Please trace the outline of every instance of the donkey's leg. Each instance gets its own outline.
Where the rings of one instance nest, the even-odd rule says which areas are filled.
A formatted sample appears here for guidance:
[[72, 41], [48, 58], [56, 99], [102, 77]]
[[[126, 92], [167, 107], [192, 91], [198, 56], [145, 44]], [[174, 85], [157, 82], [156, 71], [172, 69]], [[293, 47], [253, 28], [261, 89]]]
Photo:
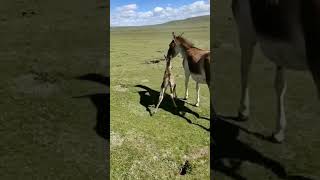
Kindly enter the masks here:
[[174, 84], [173, 90], [174, 94], [174, 98], [177, 98], [176, 89], [176, 84]]
[[199, 107], [200, 99], [200, 87], [198, 82], [196, 82], [196, 86], [197, 100], [195, 106], [198, 107]]
[[282, 142], [284, 140], [285, 136], [286, 121], [284, 105], [284, 98], [286, 90], [286, 83], [284, 71], [285, 71], [283, 67], [277, 66], [276, 74], [275, 79], [275, 87], [277, 99], [277, 129], [274, 135], [273, 134], [274, 139], [278, 142]]
[[172, 100], [175, 108], [177, 108], [177, 106], [174, 99], [175, 93], [175, 85], [171, 85], [170, 88], [171, 93], [170, 94]]
[[318, 11], [320, 7], [320, 2], [316, 0], [312, 0], [310, 1], [305, 1], [301, 2], [302, 10], [301, 14], [302, 14], [303, 19], [307, 19], [304, 21], [302, 21], [302, 23], [304, 31], [306, 50], [307, 58], [307, 62], [309, 66], [310, 71], [317, 89], [318, 98], [320, 101], [320, 68], [319, 70], [320, 64], [320, 56], [319, 51], [318, 44], [320, 40], [320, 24], [319, 20], [320, 16], [320, 12]]
[[159, 100], [157, 105], [154, 111], [154, 113], [156, 113], [158, 109], [158, 108], [161, 103], [163, 99], [163, 98], [166, 88], [165, 86], [162, 86], [160, 91]]
[[241, 95], [239, 111], [239, 118], [244, 119], [248, 118], [249, 114], [249, 96], [248, 79], [248, 75], [250, 70], [250, 66], [252, 61], [254, 47], [256, 43], [256, 36], [255, 29], [253, 25], [252, 18], [250, 12], [250, 6], [249, 1], [232, 1], [232, 10], [237, 26], [239, 36], [239, 40], [241, 49]]
[[249, 102], [249, 97], [248, 76], [250, 71], [250, 67], [252, 62], [253, 54], [253, 46], [247, 46], [241, 48], [241, 94], [239, 112], [239, 117], [241, 120], [245, 120], [249, 117], [250, 111], [249, 106], [250, 100]]
[[188, 70], [185, 69], [185, 95], [184, 99], [187, 100], [188, 98], [188, 85], [190, 76], [190, 72], [189, 74]]

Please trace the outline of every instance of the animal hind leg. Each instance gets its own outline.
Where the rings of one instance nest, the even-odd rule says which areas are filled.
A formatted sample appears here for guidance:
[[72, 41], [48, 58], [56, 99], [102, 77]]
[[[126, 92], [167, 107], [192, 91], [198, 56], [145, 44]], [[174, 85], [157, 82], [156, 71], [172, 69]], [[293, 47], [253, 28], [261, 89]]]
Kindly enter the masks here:
[[200, 99], [200, 87], [198, 82], [196, 82], [196, 86], [197, 100], [195, 106], [198, 107], [199, 107]]
[[174, 84], [173, 88], [174, 98], [177, 98], [176, 89], [176, 84]]
[[248, 46], [246, 47], [242, 47], [241, 50], [241, 94], [239, 111], [239, 119], [241, 120], [245, 120], [249, 117], [250, 111], [249, 102], [250, 104], [249, 97], [249, 92], [248, 81], [251, 63], [252, 63], [253, 53], [253, 46]]
[[285, 136], [286, 121], [284, 103], [284, 98], [286, 90], [286, 84], [284, 68], [279, 66], [277, 66], [275, 80], [275, 87], [277, 99], [277, 129], [275, 133], [274, 135], [273, 133], [273, 137], [277, 142], [281, 142], [284, 140]]
[[170, 95], [173, 102], [175, 108], [177, 108], [177, 106], [174, 99], [175, 93], [175, 85], [171, 86], [170, 87], [170, 91], [171, 91]]
[[155, 114], [157, 112], [158, 108], [160, 105], [163, 99], [164, 94], [166, 89], [166, 87], [162, 87], [160, 93], [158, 103], [153, 113]]

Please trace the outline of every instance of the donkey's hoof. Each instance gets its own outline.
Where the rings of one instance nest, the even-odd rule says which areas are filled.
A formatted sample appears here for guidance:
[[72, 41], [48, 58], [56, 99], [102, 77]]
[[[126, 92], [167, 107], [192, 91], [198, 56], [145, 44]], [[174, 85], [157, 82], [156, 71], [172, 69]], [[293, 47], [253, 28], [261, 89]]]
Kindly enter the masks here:
[[277, 134], [273, 133], [271, 136], [271, 140], [272, 142], [281, 144], [284, 140], [285, 138], [283, 134], [279, 133]]
[[237, 117], [238, 121], [246, 121], [250, 118], [248, 116], [244, 115], [243, 114], [239, 112], [238, 115], [238, 119]]
[[196, 102], [195, 107], [199, 107], [199, 103], [197, 103]]

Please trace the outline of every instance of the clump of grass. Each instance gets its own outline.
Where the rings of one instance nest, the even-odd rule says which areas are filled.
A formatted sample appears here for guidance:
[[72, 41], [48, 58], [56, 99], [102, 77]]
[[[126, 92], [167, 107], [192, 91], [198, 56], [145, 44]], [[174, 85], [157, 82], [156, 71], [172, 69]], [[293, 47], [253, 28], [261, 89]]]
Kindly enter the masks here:
[[34, 75], [34, 80], [40, 81], [46, 83], [50, 83], [52, 84], [57, 82], [58, 81], [57, 77], [54, 77], [56, 76], [50, 74], [47, 72], [38, 72], [33, 70], [32, 69], [30, 73]]

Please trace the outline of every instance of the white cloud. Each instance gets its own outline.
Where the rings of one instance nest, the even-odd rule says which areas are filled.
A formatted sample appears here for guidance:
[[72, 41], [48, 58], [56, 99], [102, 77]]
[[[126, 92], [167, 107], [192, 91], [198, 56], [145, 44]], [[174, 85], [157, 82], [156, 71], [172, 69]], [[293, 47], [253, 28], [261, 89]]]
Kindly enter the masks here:
[[167, 7], [156, 7], [152, 10], [146, 11], [138, 11], [138, 4], [129, 4], [121, 7], [117, 7], [115, 12], [111, 13], [111, 26], [133, 26], [144, 25], [157, 24], [178, 19], [184, 19], [190, 17], [194, 17], [204, 15], [210, 15], [210, 0], [205, 1], [201, 0], [202, 1], [196, 1], [190, 4], [184, 5], [180, 7], [172, 7], [172, 5], [168, 5]]
[[128, 11], [135, 10], [139, 7], [135, 4], [127, 4], [129, 5], [122, 6], [117, 8], [118, 11]]
[[155, 7], [154, 10], [154, 12], [159, 13], [164, 10], [163, 9], [162, 7]]

